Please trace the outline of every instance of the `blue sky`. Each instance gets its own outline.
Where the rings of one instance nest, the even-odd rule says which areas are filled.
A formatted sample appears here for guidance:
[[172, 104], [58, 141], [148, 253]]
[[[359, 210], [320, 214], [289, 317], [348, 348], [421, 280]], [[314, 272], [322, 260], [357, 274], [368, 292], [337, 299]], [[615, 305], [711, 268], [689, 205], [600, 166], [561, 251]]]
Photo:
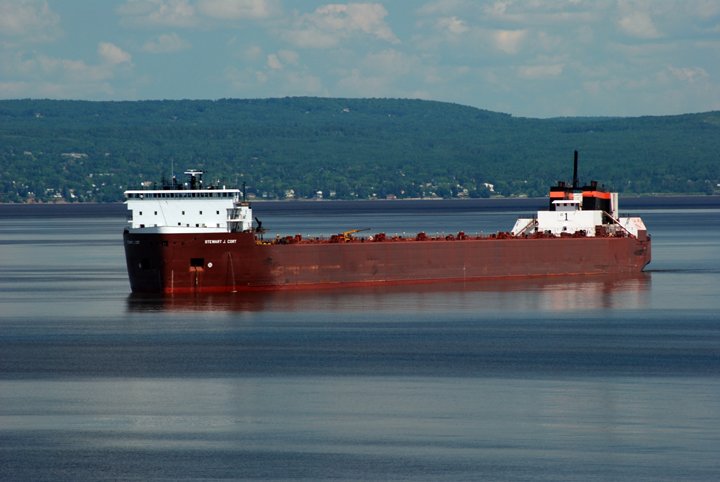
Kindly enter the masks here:
[[302, 0], [0, 0], [0, 99], [35, 98], [109, 100], [255, 98], [298, 96], [418, 98], [458, 103], [527, 117], [667, 115], [720, 110], [720, 0], [600, 0], [396, 1], [336, 3]]

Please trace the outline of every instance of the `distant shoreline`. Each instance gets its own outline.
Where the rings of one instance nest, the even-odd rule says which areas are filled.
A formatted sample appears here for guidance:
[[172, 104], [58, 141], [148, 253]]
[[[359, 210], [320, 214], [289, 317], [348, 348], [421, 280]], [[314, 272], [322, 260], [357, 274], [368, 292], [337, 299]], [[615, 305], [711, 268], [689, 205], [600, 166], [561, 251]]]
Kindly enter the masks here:
[[[468, 197], [456, 198], [412, 198], [390, 199], [287, 199], [267, 199], [249, 198], [246, 202], [259, 203], [286, 203], [291, 204], [295, 203], [358, 202], [387, 202], [391, 203], [412, 201], [433, 202], [443, 201], [458, 202], [462, 202], [471, 201], [475, 202], [482, 201], [488, 202], [497, 201], [547, 200], [550, 196], [536, 197], [523, 197], [519, 196], [501, 197], [496, 196], [488, 198], [472, 198]], [[676, 194], [672, 193], [656, 194], [620, 194], [620, 199], [663, 198], [720, 198], [720, 194], [706, 195], [708, 194]], [[0, 201], [0, 206], [13, 205], [103, 205], [123, 204], [123, 201], [103, 203], [93, 201], [85, 202], [72, 202], [65, 200], [47, 202], [37, 201], [33, 201], [21, 203], [8, 203]]]
[[[324, 200], [320, 202], [298, 201], [252, 201], [256, 215], [341, 215], [349, 213], [388, 214], [419, 213], [443, 213], [504, 212], [528, 214], [547, 209], [549, 197], [544, 198], [490, 198], [460, 199], [424, 200], [379, 200], [380, 202], [369, 202], [365, 200]], [[44, 203], [0, 204], [0, 219], [68, 217], [68, 218], [91, 217], [120, 218], [127, 215], [126, 205], [119, 203]], [[720, 196], [684, 196], [646, 196], [620, 197], [620, 213], [635, 212], [641, 210], [684, 209], [694, 210], [701, 209], [720, 209]]]

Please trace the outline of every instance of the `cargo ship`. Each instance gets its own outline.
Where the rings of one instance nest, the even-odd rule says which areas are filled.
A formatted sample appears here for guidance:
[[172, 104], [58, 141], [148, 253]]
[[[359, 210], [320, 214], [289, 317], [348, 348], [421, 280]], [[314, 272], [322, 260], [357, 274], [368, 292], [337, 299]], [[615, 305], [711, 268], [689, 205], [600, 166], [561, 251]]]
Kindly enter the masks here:
[[204, 187], [201, 171], [186, 171], [187, 182], [179, 183], [176, 178], [153, 189], [129, 190], [125, 192], [129, 226], [124, 229], [123, 237], [130, 284], [133, 293], [196, 293], [328, 288], [355, 286], [454, 282], [478, 280], [590, 275], [627, 275], [641, 272], [651, 260], [651, 240], [641, 218], [618, 215], [618, 193], [612, 193], [593, 182], [581, 188], [577, 177], [577, 151], [573, 181], [551, 187], [548, 210], [517, 220], [511, 231], [485, 235], [452, 234], [431, 236], [423, 232], [410, 236], [394, 236], [357, 230], [346, 231], [327, 237], [284, 236], [266, 240], [261, 223], [253, 218], [252, 207], [240, 189], [230, 189], [217, 183]]

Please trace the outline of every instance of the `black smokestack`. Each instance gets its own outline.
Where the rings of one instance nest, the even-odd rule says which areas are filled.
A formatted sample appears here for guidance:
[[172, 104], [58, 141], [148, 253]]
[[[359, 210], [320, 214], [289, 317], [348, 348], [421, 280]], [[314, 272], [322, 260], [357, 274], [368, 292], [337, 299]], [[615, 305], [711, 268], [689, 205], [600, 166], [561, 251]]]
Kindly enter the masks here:
[[573, 188], [577, 188], [579, 186], [578, 171], [578, 152], [576, 149], [574, 152], [574, 165], [573, 184]]

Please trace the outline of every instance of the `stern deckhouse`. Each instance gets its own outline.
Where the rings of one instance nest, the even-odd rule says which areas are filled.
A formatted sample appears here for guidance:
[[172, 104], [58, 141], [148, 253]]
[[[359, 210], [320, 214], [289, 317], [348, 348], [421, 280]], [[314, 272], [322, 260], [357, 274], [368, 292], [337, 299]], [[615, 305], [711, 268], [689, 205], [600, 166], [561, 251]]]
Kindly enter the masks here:
[[510, 234], [514, 236], [525, 236], [540, 235], [593, 237], [598, 236], [619, 236], [630, 235], [642, 241], [646, 239], [646, 229], [640, 217], [620, 217], [618, 209], [618, 193], [609, 192], [595, 181], [591, 181], [589, 185], [580, 187], [578, 176], [578, 152], [575, 151], [573, 182], [569, 184], [561, 181], [550, 189], [550, 202], [548, 211], [538, 211], [535, 218], [519, 218]]

